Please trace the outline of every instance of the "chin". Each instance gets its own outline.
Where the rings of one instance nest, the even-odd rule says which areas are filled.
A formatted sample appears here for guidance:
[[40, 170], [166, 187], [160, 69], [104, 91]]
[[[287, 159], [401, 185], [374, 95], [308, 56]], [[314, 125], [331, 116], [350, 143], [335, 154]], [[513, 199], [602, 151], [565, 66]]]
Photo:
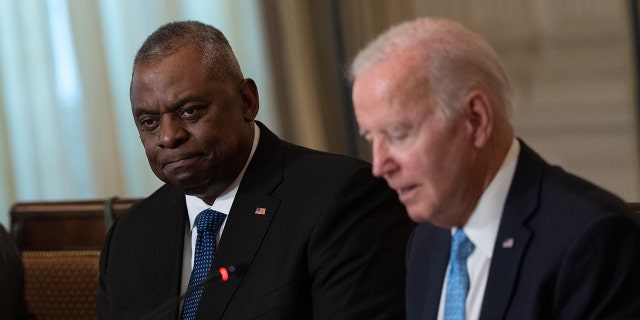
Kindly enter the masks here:
[[182, 190], [185, 193], [189, 194], [189, 193], [199, 189], [202, 189], [202, 182], [200, 181], [195, 181], [192, 179], [188, 179], [177, 177], [166, 179], [165, 182], [173, 186], [178, 189]]
[[429, 220], [429, 216], [424, 210], [420, 210], [420, 208], [415, 208], [407, 207], [407, 212], [410, 219], [415, 222], [419, 223], [424, 222], [428, 222]]

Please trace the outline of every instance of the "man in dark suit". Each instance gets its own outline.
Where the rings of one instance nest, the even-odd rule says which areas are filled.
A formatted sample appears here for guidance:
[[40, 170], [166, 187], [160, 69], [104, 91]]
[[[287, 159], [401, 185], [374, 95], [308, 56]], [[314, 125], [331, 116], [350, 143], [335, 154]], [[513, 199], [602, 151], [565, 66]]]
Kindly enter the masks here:
[[[258, 110], [258, 93], [254, 81], [244, 77], [227, 41], [220, 31], [202, 23], [187, 21], [165, 24], [146, 39], [135, 58], [131, 87], [131, 99], [133, 115], [152, 170], [166, 185], [133, 207], [112, 226], [101, 256], [98, 310], [100, 319], [174, 319], [178, 318], [217, 319], [394, 319], [404, 318], [404, 285], [405, 267], [402, 261], [408, 236], [414, 225], [407, 217], [402, 205], [383, 180], [372, 177], [369, 163], [352, 158], [311, 150], [282, 141], [264, 125], [254, 120]], [[207, 212], [213, 214], [208, 221], [218, 221], [218, 226], [208, 229], [200, 218]], [[198, 280], [203, 268], [210, 273]]]
[[397, 191], [411, 218], [420, 223], [412, 233], [407, 252], [407, 319], [623, 319], [640, 317], [640, 229], [625, 203], [607, 191], [547, 163], [523, 142], [515, 137], [509, 118], [512, 106], [511, 88], [498, 56], [488, 44], [462, 26], [452, 21], [424, 18], [398, 25], [380, 36], [358, 54], [351, 67], [354, 109], [362, 134], [372, 144], [374, 176], [384, 177], [390, 186]]

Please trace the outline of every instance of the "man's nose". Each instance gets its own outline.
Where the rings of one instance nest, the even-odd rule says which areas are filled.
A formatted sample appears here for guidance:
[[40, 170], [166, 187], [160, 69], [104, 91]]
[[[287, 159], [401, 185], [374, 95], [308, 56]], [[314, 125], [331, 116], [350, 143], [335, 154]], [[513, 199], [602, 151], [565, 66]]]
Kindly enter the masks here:
[[394, 164], [392, 155], [390, 153], [387, 144], [379, 140], [372, 143], [372, 154], [373, 158], [372, 165], [372, 174], [377, 177], [385, 177], [398, 167]]
[[168, 114], [162, 116], [160, 126], [159, 146], [163, 148], [175, 148], [182, 144], [187, 139], [188, 135], [187, 131], [183, 125], [183, 121], [174, 115]]

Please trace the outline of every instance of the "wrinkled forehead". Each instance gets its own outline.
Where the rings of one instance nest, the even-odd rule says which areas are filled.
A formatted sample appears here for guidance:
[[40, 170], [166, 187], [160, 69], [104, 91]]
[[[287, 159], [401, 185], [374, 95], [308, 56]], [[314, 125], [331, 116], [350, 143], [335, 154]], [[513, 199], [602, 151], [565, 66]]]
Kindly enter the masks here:
[[353, 93], [354, 103], [357, 100], [363, 100], [372, 103], [398, 107], [407, 106], [416, 106], [430, 100], [429, 83], [427, 73], [424, 69], [424, 64], [414, 56], [405, 54], [399, 54], [374, 64], [370, 65], [354, 78], [353, 89]]

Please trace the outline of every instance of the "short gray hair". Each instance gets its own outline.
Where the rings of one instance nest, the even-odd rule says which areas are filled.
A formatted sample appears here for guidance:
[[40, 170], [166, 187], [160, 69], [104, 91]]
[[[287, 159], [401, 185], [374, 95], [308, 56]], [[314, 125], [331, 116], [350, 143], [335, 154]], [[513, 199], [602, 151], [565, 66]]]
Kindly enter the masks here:
[[196, 21], [178, 21], [165, 24], [152, 33], [145, 41], [137, 53], [134, 60], [134, 65], [151, 63], [155, 62], [172, 54], [182, 47], [189, 45], [195, 45], [201, 50], [204, 64], [213, 79], [237, 78], [243, 79], [242, 71], [230, 45], [222, 32], [215, 27]]
[[400, 52], [418, 47], [421, 53], [421, 60], [424, 64], [424, 71], [432, 102], [445, 117], [450, 117], [461, 112], [468, 90], [475, 86], [485, 91], [494, 106], [497, 113], [507, 119], [511, 116], [513, 103], [512, 90], [505, 70], [497, 54], [487, 42], [458, 23], [443, 19], [421, 18], [416, 20], [402, 23], [391, 28], [376, 38], [357, 54], [349, 70], [349, 78], [353, 80], [364, 71]]

